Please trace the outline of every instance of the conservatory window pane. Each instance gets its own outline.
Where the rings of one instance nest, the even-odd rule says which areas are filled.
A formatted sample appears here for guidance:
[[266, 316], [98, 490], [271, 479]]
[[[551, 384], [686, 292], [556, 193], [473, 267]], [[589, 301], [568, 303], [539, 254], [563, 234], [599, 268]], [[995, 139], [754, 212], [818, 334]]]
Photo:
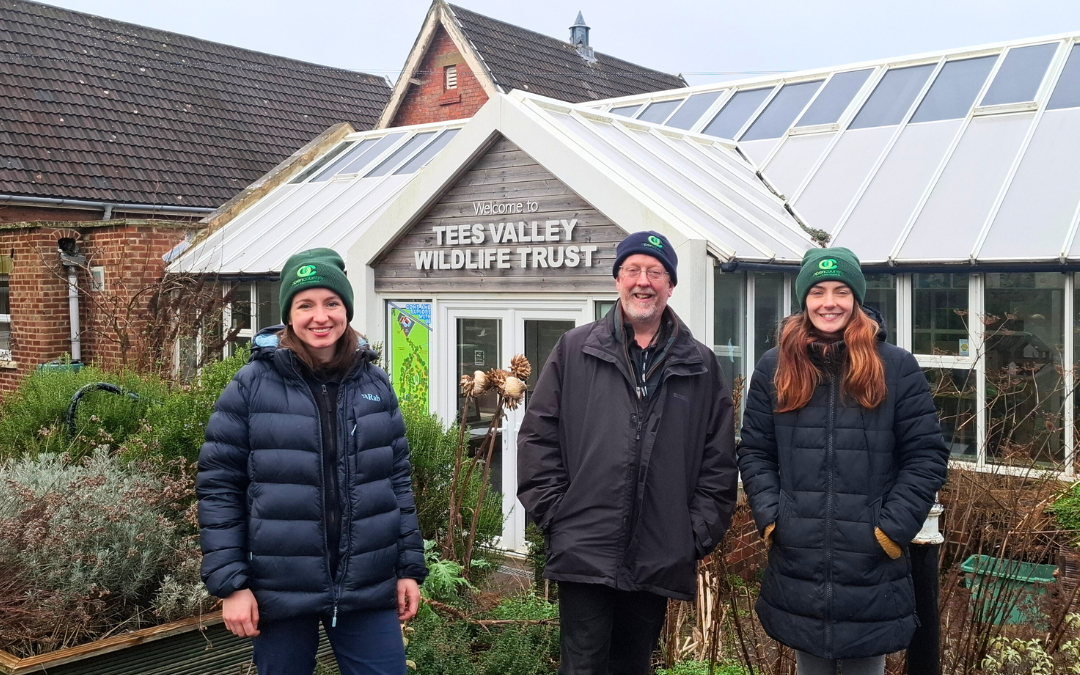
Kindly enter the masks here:
[[1007, 54], [990, 87], [982, 100], [981, 105], [994, 105], [1029, 101], [1033, 101], [1050, 62], [1059, 44], [1055, 42], [1047, 44], [1011, 49]]
[[966, 117], [996, 60], [997, 56], [989, 56], [980, 58], [952, 61], [946, 63], [918, 108], [911, 121], [913, 123], [962, 118]]
[[747, 141], [778, 138], [784, 134], [820, 86], [822, 80], [785, 85], [769, 104], [740, 140]]
[[1076, 177], [1077, 149], [1080, 145], [1080, 108], [1045, 112], [1031, 139], [998, 213], [978, 255], [980, 259], [1054, 259], [1060, 255], [1080, 199], [1080, 182]]
[[239, 284], [231, 293], [231, 305], [230, 309], [231, 319], [231, 328], [236, 329], [247, 330], [251, 328], [251, 292], [252, 284], [248, 282]]
[[260, 330], [264, 328], [276, 325], [281, 323], [281, 314], [279, 300], [280, 281], [261, 281], [256, 283], [256, 293], [257, 305], [256, 312], [257, 328]]
[[692, 96], [667, 120], [666, 125], [672, 127], [685, 130], [691, 128], [720, 95], [723, 91], [714, 91], [696, 94]]
[[1048, 466], [1063, 470], [1064, 442], [1062, 423], [1066, 393], [1062, 368], [1062, 353], [1064, 338], [1064, 287], [1066, 275], [1055, 272], [1036, 273], [989, 273], [985, 275], [985, 350], [987, 429], [987, 456], [989, 461], [1024, 466]]
[[734, 389], [737, 379], [744, 374], [744, 349], [746, 310], [745, 306], [746, 290], [746, 273], [724, 273], [716, 268], [714, 276], [714, 352], [728, 381]]
[[313, 164], [308, 167], [289, 182], [293, 184], [302, 182], [319, 170], [339, 155], [349, 147], [350, 143], [342, 142], [329, 151]]
[[950, 451], [951, 459], [975, 462], [977, 458], [977, 401], [976, 374], [975, 370], [939, 368], [927, 368], [924, 372], [938, 412], [938, 417], [945, 442]]
[[838, 122], [841, 116], [869, 76], [873, 69], [866, 69], [834, 74], [822, 91], [799, 120], [795, 127], [802, 127], [823, 124], [832, 124]]
[[1072, 46], [1069, 57], [1056, 85], [1054, 92], [1048, 104], [1048, 109], [1057, 109], [1073, 107], [1080, 107], [1080, 44]]
[[397, 165], [430, 140], [436, 132], [431, 132], [417, 133], [393, 153], [377, 167], [369, 173], [367, 177], [379, 177], [390, 173]]
[[770, 162], [765, 172], [769, 180], [784, 195], [792, 195], [802, 182], [834, 137], [836, 133], [816, 133], [789, 137]]
[[965, 356], [972, 356], [969, 349], [968, 312], [968, 275], [964, 273], [916, 273], [912, 275], [913, 297], [913, 353], [930, 355], [939, 354]]
[[759, 89], [736, 92], [717, 115], [704, 129], [702, 133], [709, 135], [728, 139], [732, 139], [770, 93], [772, 88]]
[[[405, 134], [401, 133], [394, 133], [383, 137], [374, 142], [374, 144], [368, 146], [360, 153], [349, 158], [349, 164], [352, 164], [354, 160], [362, 160], [368, 162], [377, 157], [389, 147], [400, 139]], [[315, 178], [312, 182], [318, 182], [325, 181], [338, 173], [338, 169], [342, 168], [344, 164], [343, 158], [332, 165]]]
[[888, 70], [849, 127], [853, 129], [886, 126], [899, 124], [910, 108], [933, 70], [934, 64]]
[[411, 159], [395, 172], [395, 175], [409, 174], [413, 173], [423, 166], [454, 138], [460, 129], [451, 129], [443, 132], [439, 137]]
[[887, 333], [887, 341], [892, 344], [896, 344], [896, 312], [897, 306], [896, 275], [890, 274], [865, 274], [866, 284], [866, 289], [864, 297], [864, 305], [869, 308], [876, 309], [882, 316]]
[[755, 273], [754, 338], [754, 360], [759, 360], [763, 354], [777, 344], [777, 333], [780, 322], [783, 318], [783, 273]]
[[662, 123], [679, 105], [683, 99], [676, 99], [667, 101], [655, 102], [649, 105], [637, 119], [643, 121], [654, 123]]
[[994, 115], [974, 118], [968, 126], [901, 248], [899, 257], [905, 260], [967, 260], [971, 254], [979, 234], [1004, 183], [1033, 118], [1035, 113], [1017, 115]]
[[343, 168], [350, 164], [355, 160], [365, 155], [377, 141], [374, 139], [364, 139], [351, 148], [349, 151], [335, 161], [323, 172], [319, 176], [316, 181], [324, 181], [332, 176], [342, 172]]
[[631, 105], [615, 107], [609, 110], [609, 114], [618, 115], [628, 117], [633, 117], [634, 113], [641, 107], [640, 103]]

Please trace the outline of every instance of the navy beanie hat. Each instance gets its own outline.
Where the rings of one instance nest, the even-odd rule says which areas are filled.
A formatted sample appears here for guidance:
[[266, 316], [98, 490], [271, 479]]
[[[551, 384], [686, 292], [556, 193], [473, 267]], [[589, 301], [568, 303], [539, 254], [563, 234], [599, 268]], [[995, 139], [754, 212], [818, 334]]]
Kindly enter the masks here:
[[667, 238], [655, 231], [633, 232], [622, 240], [617, 247], [616, 256], [613, 267], [613, 276], [617, 277], [621, 266], [625, 259], [636, 254], [643, 254], [651, 256], [660, 261], [670, 276], [673, 287], [677, 284], [677, 268], [678, 260], [677, 255]]

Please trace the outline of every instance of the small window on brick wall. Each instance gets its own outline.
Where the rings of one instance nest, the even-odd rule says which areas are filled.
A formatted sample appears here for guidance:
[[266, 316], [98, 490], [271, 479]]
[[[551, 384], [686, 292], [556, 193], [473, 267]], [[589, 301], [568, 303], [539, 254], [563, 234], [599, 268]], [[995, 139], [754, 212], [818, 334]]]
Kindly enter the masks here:
[[457, 88], [457, 76], [456, 65], [452, 65], [444, 67], [445, 79], [444, 77], [445, 89], [448, 90]]

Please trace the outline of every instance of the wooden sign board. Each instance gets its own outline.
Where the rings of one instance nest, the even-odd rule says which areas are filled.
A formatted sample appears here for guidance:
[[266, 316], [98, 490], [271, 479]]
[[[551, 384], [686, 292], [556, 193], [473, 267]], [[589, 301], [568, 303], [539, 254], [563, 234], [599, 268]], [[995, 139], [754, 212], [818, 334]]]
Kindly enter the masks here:
[[611, 271], [617, 245], [627, 234], [507, 139], [498, 139], [416, 224], [374, 265], [375, 290], [392, 292], [485, 291], [563, 291], [612, 292], [615, 286]]

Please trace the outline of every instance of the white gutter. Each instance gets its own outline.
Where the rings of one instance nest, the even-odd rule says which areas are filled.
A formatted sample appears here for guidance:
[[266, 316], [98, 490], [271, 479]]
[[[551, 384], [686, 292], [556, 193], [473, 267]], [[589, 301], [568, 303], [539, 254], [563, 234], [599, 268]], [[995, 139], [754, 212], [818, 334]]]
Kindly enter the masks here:
[[102, 210], [105, 215], [103, 219], [110, 220], [113, 211], [120, 211], [144, 213], [158, 213], [176, 215], [201, 215], [213, 212], [214, 208], [125, 203], [25, 196], [13, 195], [0, 195], [0, 205], [44, 206], [58, 208], [63, 207], [76, 209], [95, 210]]

